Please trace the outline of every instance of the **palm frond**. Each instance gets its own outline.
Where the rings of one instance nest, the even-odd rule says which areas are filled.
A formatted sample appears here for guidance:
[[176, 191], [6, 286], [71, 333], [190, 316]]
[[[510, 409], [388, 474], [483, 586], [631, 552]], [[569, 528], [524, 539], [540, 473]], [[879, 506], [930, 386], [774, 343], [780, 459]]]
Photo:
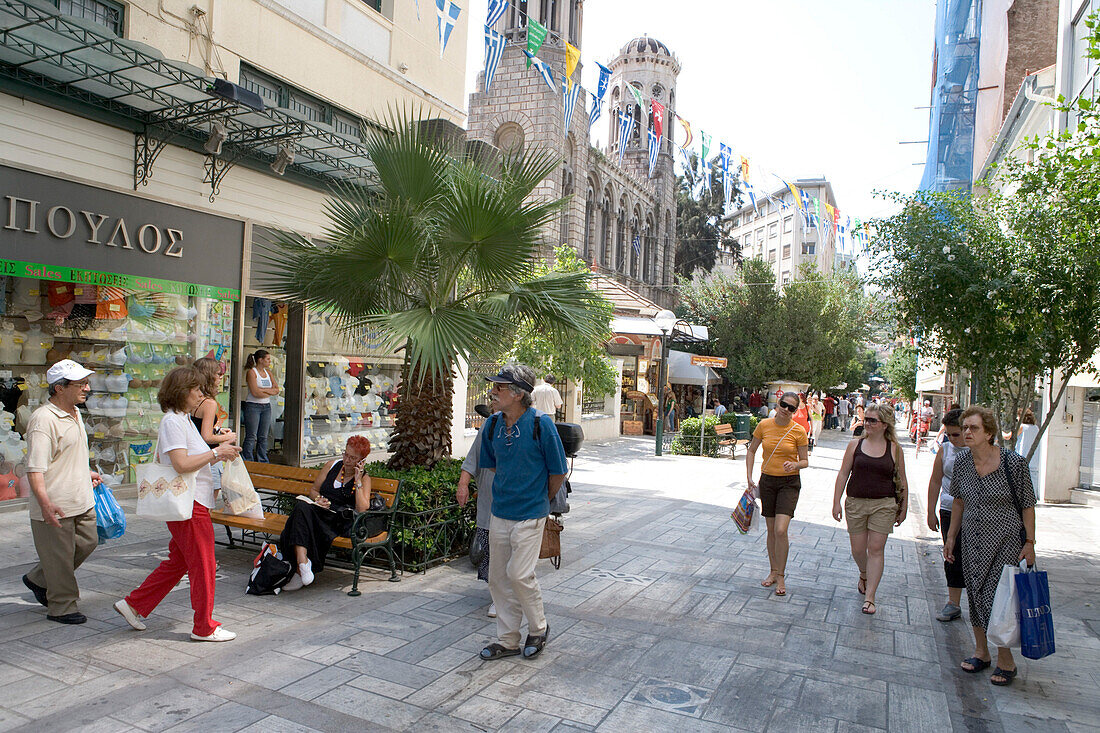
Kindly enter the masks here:
[[543, 333], [576, 333], [593, 340], [604, 340], [610, 337], [605, 299], [587, 285], [592, 277], [589, 273], [562, 273], [552, 272], [491, 294], [480, 301], [480, 309], [488, 315], [505, 322], [524, 321]]

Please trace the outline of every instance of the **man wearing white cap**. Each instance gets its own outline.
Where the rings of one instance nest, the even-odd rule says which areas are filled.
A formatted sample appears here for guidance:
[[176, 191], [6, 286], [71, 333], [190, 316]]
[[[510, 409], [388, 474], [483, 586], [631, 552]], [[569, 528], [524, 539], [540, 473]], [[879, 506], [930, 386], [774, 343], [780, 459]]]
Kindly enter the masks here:
[[88, 377], [94, 372], [66, 358], [48, 368], [49, 400], [30, 417], [26, 437], [28, 445], [27, 472], [32, 492], [29, 507], [32, 535], [40, 562], [22, 579], [40, 604], [48, 606], [47, 619], [66, 624], [82, 624], [88, 619], [78, 610], [79, 591], [74, 572], [97, 546], [96, 514], [94, 508], [93, 482], [99, 481], [99, 475], [89, 469], [88, 437], [77, 406], [85, 401], [90, 390]]

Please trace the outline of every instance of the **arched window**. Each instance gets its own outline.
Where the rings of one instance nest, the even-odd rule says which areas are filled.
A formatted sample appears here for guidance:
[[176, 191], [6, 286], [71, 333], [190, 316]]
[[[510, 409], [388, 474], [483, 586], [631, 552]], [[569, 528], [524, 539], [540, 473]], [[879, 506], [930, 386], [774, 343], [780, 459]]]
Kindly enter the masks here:
[[[560, 224], [560, 241], [553, 244], [556, 246], [562, 244], [570, 244], [575, 247], [577, 244], [571, 241], [571, 213], [572, 207], [571, 202], [562, 209]], [[574, 191], [573, 174], [568, 165], [563, 165], [563, 180], [562, 193], [563, 197], [571, 196]]]
[[635, 104], [631, 106], [634, 122], [631, 135], [631, 143], [640, 143], [642, 132], [641, 124], [642, 118], [640, 105]]
[[527, 26], [528, 0], [514, 0], [511, 4], [511, 20], [509, 24], [510, 28], [523, 28]]
[[670, 144], [669, 148], [671, 152], [671, 145], [674, 139], [674, 130], [673, 119], [675, 115], [675, 91], [670, 89], [668, 106], [665, 117], [665, 133]]
[[671, 283], [670, 276], [670, 271], [674, 257], [673, 244], [673, 237], [674, 231], [672, 227], [672, 221], [670, 212], [666, 210], [665, 215], [664, 246], [664, 259], [662, 269], [662, 277], [661, 281], [662, 285], [667, 286]]
[[642, 280], [647, 283], [651, 283], [652, 273], [651, 263], [653, 246], [655, 233], [653, 223], [653, 219], [651, 215], [647, 215], [644, 230], [642, 260]]
[[577, 46], [578, 33], [579, 11], [578, 4], [579, 0], [567, 0], [569, 3], [569, 22], [568, 33], [569, 41]]
[[610, 266], [612, 217], [611, 206], [611, 198], [610, 191], [605, 191], [601, 212], [600, 247], [600, 264], [606, 268]]
[[595, 235], [593, 219], [595, 215], [595, 201], [594, 203], [595, 194], [591, 185], [589, 185], [586, 192], [584, 216], [584, 226], [582, 252], [582, 258], [587, 262], [591, 264], [593, 260], [593, 240]]
[[627, 222], [625, 208], [625, 201], [621, 201], [616, 222], [615, 247], [615, 260], [613, 264], [614, 269], [619, 272], [625, 272], [625, 238]]

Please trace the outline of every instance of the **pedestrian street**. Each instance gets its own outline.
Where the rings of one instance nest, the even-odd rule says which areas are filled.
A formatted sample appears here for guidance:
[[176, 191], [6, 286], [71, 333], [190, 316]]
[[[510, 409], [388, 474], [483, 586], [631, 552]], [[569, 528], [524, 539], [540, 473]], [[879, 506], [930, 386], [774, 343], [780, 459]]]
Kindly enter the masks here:
[[146, 620], [148, 631], [134, 632], [110, 606], [163, 559], [165, 526], [134, 517], [128, 500], [129, 527], [124, 538], [99, 547], [77, 573], [88, 624], [64, 627], [50, 622], [19, 580], [35, 560], [25, 513], [0, 513], [0, 730], [165, 731], [455, 730], [596, 731], [1096, 731], [1100, 720], [1100, 623], [1097, 508], [1039, 505], [1037, 547], [1039, 566], [1049, 571], [1058, 651], [1038, 663], [1017, 656], [1021, 674], [1012, 688], [994, 688], [985, 674], [966, 675], [957, 666], [973, 649], [966, 618], [944, 625], [933, 617], [946, 598], [939, 541], [924, 524], [924, 497], [932, 456], [907, 452], [911, 498], [909, 517], [886, 545], [886, 568], [875, 616], [863, 615], [845, 529], [829, 517], [835, 475], [845, 442], [837, 431], [826, 431], [810, 460], [793, 524], [785, 599], [758, 585], [769, 569], [761, 535], [739, 535], [728, 515], [744, 483], [743, 450], [737, 460], [653, 455], [652, 439], [631, 438], [585, 446], [577, 459], [560, 571], [538, 563], [552, 636], [540, 658], [481, 662], [477, 652], [495, 636], [495, 623], [485, 615], [490, 596], [466, 558], [389, 584], [387, 571], [366, 570], [360, 598], [347, 597], [351, 573], [328, 568], [310, 588], [269, 598], [243, 594], [253, 553], [219, 547], [216, 615], [239, 634], [230, 644], [193, 644], [188, 637], [192, 613], [185, 582]]

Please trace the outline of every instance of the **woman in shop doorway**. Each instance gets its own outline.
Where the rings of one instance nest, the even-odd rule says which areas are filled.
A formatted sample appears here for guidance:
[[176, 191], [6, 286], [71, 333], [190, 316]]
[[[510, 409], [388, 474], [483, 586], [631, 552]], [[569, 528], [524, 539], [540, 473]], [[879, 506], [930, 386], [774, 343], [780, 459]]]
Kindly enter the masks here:
[[[233, 444], [237, 438], [236, 433], [220, 426], [229, 416], [216, 400], [220, 388], [222, 372], [221, 365], [217, 360], [209, 357], [203, 357], [196, 360], [193, 366], [205, 380], [202, 387], [204, 398], [191, 414], [192, 419], [207, 445], [212, 449], [223, 443]], [[211, 467], [215, 500], [221, 487], [221, 463], [213, 463]]]
[[[784, 392], [778, 400], [775, 417], [762, 419], [754, 431], [746, 455], [746, 472], [748, 485], [760, 499], [762, 516], [766, 519], [767, 533], [767, 547], [771, 571], [760, 584], [765, 587], [775, 586], [775, 595], [786, 596], [785, 571], [789, 549], [788, 528], [796, 507], [801, 486], [799, 470], [808, 467], [808, 438], [806, 430], [793, 419], [800, 402], [797, 392]], [[756, 453], [762, 444], [765, 458], [762, 465], [759, 486], [753, 480], [753, 469]]]
[[242, 412], [245, 437], [242, 446], [242, 454], [244, 459], [249, 461], [268, 462], [267, 445], [271, 413], [270, 398], [279, 394], [279, 389], [270, 370], [274, 358], [267, 350], [259, 349], [248, 357], [245, 364], [246, 393], [242, 406]]
[[[858, 591], [866, 596], [861, 611], [870, 616], [876, 612], [876, 593], [884, 571], [884, 551], [886, 542], [894, 527], [900, 525], [906, 517], [907, 497], [904, 458], [895, 433], [893, 410], [886, 404], [872, 404], [865, 410], [863, 435], [849, 443], [836, 479], [832, 515], [837, 522], [846, 516], [852, 554], [859, 571]], [[902, 487], [901, 501], [896, 496], [895, 473]], [[846, 491], [847, 495], [842, 508], [841, 500]]]

